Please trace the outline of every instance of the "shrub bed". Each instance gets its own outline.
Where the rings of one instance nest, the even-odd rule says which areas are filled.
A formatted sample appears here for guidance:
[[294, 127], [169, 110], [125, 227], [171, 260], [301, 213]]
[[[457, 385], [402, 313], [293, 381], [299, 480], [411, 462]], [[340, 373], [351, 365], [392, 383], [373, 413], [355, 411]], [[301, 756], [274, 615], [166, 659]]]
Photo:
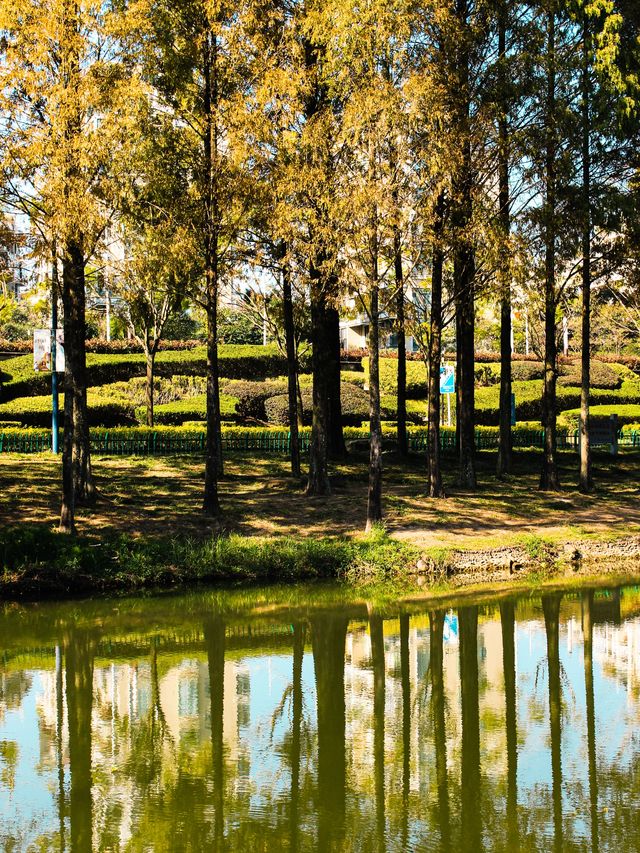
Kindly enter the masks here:
[[[196, 421], [206, 418], [206, 393], [170, 403], [154, 407], [154, 419], [157, 424], [179, 426], [188, 421]], [[222, 393], [220, 393], [220, 401], [221, 419], [235, 421], [237, 417], [236, 406], [238, 399]], [[143, 424], [146, 417], [146, 407], [139, 407], [136, 411], [137, 420]]]
[[287, 390], [286, 381], [271, 381], [259, 382], [243, 380], [232, 380], [223, 384], [224, 392], [227, 396], [238, 398], [234, 408], [240, 419], [266, 421], [267, 417], [265, 404], [268, 399], [285, 394]]
[[[369, 418], [369, 394], [360, 387], [349, 382], [341, 382], [341, 392], [342, 422], [344, 426], [360, 426], [361, 423]], [[288, 394], [279, 394], [265, 400], [265, 408], [266, 418], [271, 425], [289, 426], [288, 405]], [[303, 423], [307, 426], [311, 424], [312, 416], [312, 390], [308, 387], [302, 389], [303, 417]], [[390, 412], [383, 408], [381, 417], [386, 418], [390, 416]]]
[[[635, 424], [640, 420], [640, 405], [636, 404], [618, 405], [596, 405], [590, 406], [590, 420], [597, 421], [604, 421], [609, 419], [613, 414], [617, 415], [618, 422], [619, 426], [623, 426]], [[562, 423], [567, 425], [570, 429], [577, 429], [580, 421], [580, 410], [579, 408], [564, 411], [561, 417]]]
[[[258, 380], [286, 375], [286, 360], [274, 345], [266, 347], [247, 345], [220, 345], [219, 350], [219, 368], [220, 378]], [[146, 375], [146, 365], [144, 356], [138, 353], [126, 354], [92, 354], [87, 355], [87, 382], [89, 387], [104, 385]], [[2, 402], [22, 396], [44, 394], [50, 386], [50, 373], [34, 373], [32, 355], [23, 355], [2, 362], [2, 371], [8, 377], [2, 385]], [[171, 378], [176, 375], [187, 376], [204, 376], [206, 372], [206, 351], [203, 346], [189, 351], [165, 351], [158, 354], [155, 364], [156, 376]], [[301, 361], [301, 371], [308, 371], [311, 360], [305, 355]]]
[[[52, 404], [51, 395], [22, 398], [0, 405], [0, 419], [18, 421], [21, 425], [29, 427], [45, 427], [51, 425], [51, 410]], [[134, 424], [135, 417], [132, 405], [124, 401], [109, 400], [105, 402], [101, 398], [90, 392], [88, 396], [88, 416], [90, 425], [112, 426]], [[60, 394], [59, 403], [59, 413], [60, 423], [64, 423], [64, 394]]]

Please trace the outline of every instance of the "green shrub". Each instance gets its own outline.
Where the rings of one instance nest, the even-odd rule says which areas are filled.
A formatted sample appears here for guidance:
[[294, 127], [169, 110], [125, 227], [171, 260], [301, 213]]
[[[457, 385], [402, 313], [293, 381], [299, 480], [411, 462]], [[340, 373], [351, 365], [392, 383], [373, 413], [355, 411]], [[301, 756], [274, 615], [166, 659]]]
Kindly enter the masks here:
[[[619, 426], [631, 425], [640, 420], [640, 405], [626, 404], [619, 405], [612, 404], [610, 405], [594, 405], [590, 406], [590, 420], [595, 421], [601, 421], [608, 420], [612, 414], [617, 415]], [[561, 421], [571, 429], [577, 429], [580, 421], [580, 409], [576, 408], [562, 412]]]
[[279, 381], [254, 382], [245, 380], [232, 380], [224, 383], [224, 393], [229, 396], [237, 398], [235, 409], [240, 419], [266, 421], [267, 417], [265, 409], [265, 402], [270, 398], [284, 394], [287, 390], [287, 382]]
[[[51, 425], [51, 411], [52, 403], [50, 395], [16, 399], [0, 405], [0, 419], [9, 419], [15, 421], [19, 421], [21, 425], [29, 427], [45, 427]], [[110, 400], [105, 402], [99, 395], [88, 393], [88, 416], [90, 426], [116, 426], [136, 423], [133, 408], [127, 401]], [[59, 403], [60, 410], [59, 414], [60, 423], [64, 423], [64, 394], [60, 394]]]
[[[344, 426], [358, 426], [369, 417], [369, 394], [360, 387], [351, 383], [341, 382], [341, 392], [342, 422]], [[271, 424], [285, 426], [289, 426], [288, 409], [288, 395], [280, 394], [265, 400], [265, 411], [267, 420]], [[310, 425], [312, 418], [312, 390], [308, 387], [302, 389], [303, 421], [304, 425]], [[383, 417], [389, 417], [389, 413], [383, 408], [382, 413]]]
[[[407, 361], [407, 372], [406, 393], [407, 399], [422, 399], [426, 398], [428, 391], [426, 366], [423, 361]], [[397, 395], [397, 358], [380, 358], [380, 385], [381, 395]], [[369, 358], [363, 358], [362, 363], [365, 370], [363, 381], [369, 382]]]
[[512, 381], [529, 381], [543, 379], [544, 373], [544, 368], [542, 362], [530, 361], [513, 361], [511, 367]]
[[[221, 378], [256, 380], [286, 375], [286, 360], [274, 344], [266, 347], [247, 345], [220, 345], [219, 350], [219, 370]], [[100, 386], [144, 376], [146, 372], [145, 358], [141, 353], [123, 354], [104, 354], [90, 353], [87, 357], [87, 382], [89, 387]], [[2, 370], [9, 377], [2, 387], [2, 400], [6, 401], [22, 396], [44, 394], [50, 386], [50, 374], [33, 372], [33, 355], [23, 355], [2, 362]], [[156, 376], [170, 378], [177, 376], [206, 376], [206, 348], [201, 346], [189, 351], [160, 351], [155, 362]], [[310, 356], [306, 353], [301, 359], [300, 370], [306, 372], [310, 367]]]
[[[606, 364], [596, 361], [592, 361], [590, 372], [590, 383], [591, 389], [605, 389], [612, 390], [620, 388], [622, 383], [622, 379], [618, 371]], [[580, 365], [576, 364], [566, 364], [560, 366], [560, 375], [557, 383], [562, 386], [569, 386], [580, 387], [581, 383], [581, 374]]]
[[[178, 426], [187, 421], [201, 420], [206, 417], [206, 394], [204, 394], [158, 406], [154, 408], [154, 419], [157, 424]], [[232, 421], [237, 419], [236, 406], [237, 398], [220, 393], [220, 402], [221, 418]], [[146, 417], [146, 410], [143, 406], [136, 410], [137, 420], [142, 424]]]

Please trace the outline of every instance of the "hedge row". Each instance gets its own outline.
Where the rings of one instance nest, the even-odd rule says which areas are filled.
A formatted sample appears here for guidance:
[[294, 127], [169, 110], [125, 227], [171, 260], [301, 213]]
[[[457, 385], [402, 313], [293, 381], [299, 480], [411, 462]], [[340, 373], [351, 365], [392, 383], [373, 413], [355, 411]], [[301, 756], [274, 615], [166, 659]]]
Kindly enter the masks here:
[[[286, 360], [273, 344], [267, 347], [248, 345], [220, 345], [219, 350], [219, 371], [222, 378], [256, 380], [283, 376], [287, 369]], [[89, 387], [100, 386], [145, 375], [146, 367], [144, 355], [135, 353], [131, 354], [89, 354], [87, 358], [87, 382]], [[0, 362], [3, 376], [0, 399], [5, 402], [22, 396], [44, 394], [50, 386], [50, 374], [38, 374], [33, 371], [32, 355], [25, 355]], [[189, 351], [168, 351], [159, 353], [155, 364], [156, 374], [161, 377], [171, 377], [175, 375], [204, 375], [206, 371], [206, 351], [203, 346]], [[309, 371], [310, 360], [305, 356], [300, 363], [301, 371]]]

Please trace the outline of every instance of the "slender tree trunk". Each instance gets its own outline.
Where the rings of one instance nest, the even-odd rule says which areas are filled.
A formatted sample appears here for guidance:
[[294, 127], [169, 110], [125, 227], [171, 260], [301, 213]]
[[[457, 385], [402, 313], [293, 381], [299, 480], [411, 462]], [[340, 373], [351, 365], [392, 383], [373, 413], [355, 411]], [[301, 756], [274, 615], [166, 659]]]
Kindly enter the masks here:
[[204, 637], [207, 654], [210, 700], [210, 722], [213, 776], [213, 795], [214, 817], [213, 821], [214, 851], [221, 851], [225, 850], [224, 839], [224, 753], [223, 749], [224, 705], [225, 632], [225, 625], [221, 615], [213, 614], [204, 622]]
[[442, 850], [446, 852], [451, 849], [451, 827], [448, 788], [448, 770], [446, 724], [446, 694], [444, 678], [443, 632], [444, 624], [444, 611], [433, 611], [429, 613], [430, 635], [430, 645], [431, 699], [433, 718], [436, 780], [438, 792], [438, 822]]
[[559, 490], [559, 482], [557, 466], [556, 408], [557, 356], [556, 323], [556, 290], [555, 286], [556, 242], [556, 121], [555, 18], [555, 11], [552, 7], [548, 13], [547, 28], [547, 91], [545, 112], [546, 130], [545, 174], [546, 191], [545, 208], [545, 347], [543, 405], [544, 431], [544, 450], [540, 486], [542, 490]]
[[346, 636], [348, 625], [348, 618], [331, 613], [311, 617], [311, 635], [316, 685], [317, 708], [318, 762], [317, 776], [318, 796], [318, 842], [315, 849], [322, 851], [337, 851], [342, 849], [345, 827], [346, 771], [346, 739], [345, 735], [346, 713], [344, 689], [344, 671]]
[[328, 469], [329, 427], [329, 396], [330, 378], [328, 374], [326, 316], [320, 275], [315, 266], [311, 267], [311, 319], [313, 387], [312, 392], [312, 426], [307, 491], [307, 495], [329, 495], [331, 492]]
[[[327, 325], [328, 293], [332, 277], [327, 271], [329, 258], [326, 243], [326, 237], [321, 228], [313, 225], [311, 234], [312, 254], [309, 264], [313, 387], [312, 394], [313, 401], [312, 424], [307, 495], [329, 495], [331, 491], [328, 470], [330, 440], [331, 396], [332, 392], [331, 371], [332, 352], [330, 335]], [[309, 88], [305, 104], [305, 119], [309, 125], [320, 122], [327, 105], [327, 92], [318, 77], [318, 69], [323, 51], [323, 47], [306, 39], [304, 46], [305, 52], [305, 67], [309, 80]], [[322, 149], [320, 142], [313, 142], [309, 157], [313, 164], [322, 166], [326, 176], [330, 171], [330, 155]], [[328, 214], [320, 202], [323, 217], [328, 220]]]
[[498, 162], [499, 180], [499, 215], [501, 230], [500, 260], [498, 273], [499, 287], [501, 298], [501, 318], [500, 341], [501, 362], [500, 381], [500, 430], [497, 463], [497, 476], [501, 477], [511, 472], [512, 462], [511, 406], [512, 381], [511, 358], [511, 289], [508, 239], [510, 231], [509, 149], [508, 132], [508, 98], [506, 88], [506, 41], [508, 9], [506, 0], [501, 1], [498, 24], [499, 76], [500, 95], [502, 102], [498, 124], [499, 140]]
[[377, 234], [373, 238], [372, 265], [370, 283], [370, 320], [369, 343], [369, 392], [370, 438], [369, 479], [366, 528], [367, 532], [382, 519], [382, 432], [380, 412], [379, 349], [379, 291], [377, 245]]
[[91, 469], [86, 387], [85, 316], [85, 296], [84, 263], [81, 247], [74, 241], [68, 241], [63, 256], [63, 295], [65, 350], [65, 387], [63, 461], [63, 490], [60, 529], [65, 532], [74, 532], [75, 506], [79, 503], [87, 503], [95, 499], [95, 489]]
[[218, 99], [217, 37], [209, 31], [205, 40], [203, 60], [204, 83], [203, 102], [205, 122], [204, 145], [204, 172], [205, 178], [204, 207], [205, 225], [204, 229], [205, 297], [207, 320], [207, 382], [206, 401], [207, 427], [205, 457], [205, 478], [203, 504], [203, 513], [217, 519], [221, 514], [218, 493], [218, 481], [220, 474], [220, 446], [219, 387], [217, 337], [217, 318], [219, 275], [219, 256], [218, 245], [220, 214], [217, 195], [217, 172], [216, 163], [218, 151], [217, 124], [214, 114]]
[[582, 319], [581, 389], [580, 430], [580, 490], [584, 492], [591, 491], [592, 485], [591, 454], [589, 428], [590, 360], [590, 312], [591, 290], [591, 163], [590, 140], [590, 99], [591, 95], [590, 76], [590, 64], [591, 42], [588, 18], [587, 14], [583, 12], [583, 58], [582, 81], [582, 181], [583, 203], [582, 268]]
[[515, 629], [515, 610], [513, 602], [509, 601], [500, 604], [505, 696], [505, 712], [507, 755], [507, 804], [506, 808], [507, 828], [507, 850], [518, 850], [520, 842], [519, 837], [517, 805], [517, 697], [516, 674]]
[[[342, 420], [341, 393], [339, 313], [338, 308], [329, 305], [326, 309], [326, 319], [329, 365], [329, 457], [335, 459], [343, 459], [346, 455], [346, 446], [344, 438]], [[333, 278], [329, 287], [333, 293], [337, 288], [337, 283]]]
[[471, 147], [470, 90], [469, 74], [470, 70], [468, 10], [467, 0], [458, 0], [457, 13], [463, 33], [456, 57], [456, 78], [459, 88], [454, 95], [457, 101], [457, 114], [456, 118], [461, 140], [461, 162], [456, 171], [453, 182], [453, 192], [454, 202], [452, 216], [455, 237], [454, 258], [454, 287], [456, 307], [457, 349], [458, 360], [457, 426], [459, 457], [459, 478], [461, 486], [474, 490], [477, 484], [475, 466], [475, 399], [474, 350], [475, 254], [471, 234], [473, 173]]
[[148, 427], [154, 427], [154, 374], [156, 347], [148, 342], [145, 345], [146, 373], [146, 418]]
[[432, 498], [444, 497], [440, 464], [440, 378], [441, 356], [442, 314], [442, 293], [444, 254], [441, 241], [443, 228], [445, 199], [442, 192], [436, 204], [434, 224], [434, 242], [432, 266], [432, 283], [428, 371], [428, 436], [427, 440], [428, 494]]
[[92, 726], [91, 722], [93, 695], [94, 643], [87, 634], [72, 631], [65, 642], [65, 664], [69, 749], [69, 765], [71, 780], [69, 801], [71, 851], [80, 851], [92, 850]]
[[460, 639], [461, 718], [462, 728], [461, 785], [462, 789], [461, 816], [461, 841], [460, 850], [479, 852], [483, 850], [482, 837], [482, 818], [480, 752], [478, 646], [477, 641], [478, 611], [477, 607], [463, 607], [458, 612]]
[[303, 704], [302, 673], [306, 630], [303, 624], [297, 622], [293, 624], [292, 710], [292, 722], [290, 746], [291, 779], [289, 824], [290, 850], [294, 853], [298, 850], [299, 821], [300, 777]]
[[406, 397], [407, 363], [405, 324], [405, 295], [401, 240], [399, 227], [395, 224], [393, 234], [394, 269], [396, 293], [396, 328], [398, 353], [397, 376], [397, 434], [398, 450], [403, 457], [408, 456], [407, 420]]
[[542, 596], [542, 602], [547, 642], [549, 707], [551, 750], [553, 815], [554, 829], [554, 850], [559, 852], [563, 850], [562, 780], [561, 743], [561, 674], [559, 650], [559, 612], [561, 595], [555, 594]]
[[597, 778], [596, 726], [595, 711], [593, 668], [593, 623], [592, 619], [593, 591], [591, 590], [582, 593], [582, 614], [584, 645], [584, 666], [587, 730], [588, 763], [591, 833], [591, 853], [598, 853], [599, 847], [598, 783]]
[[[300, 456], [298, 426], [298, 405], [297, 396], [298, 376], [295, 337], [292, 290], [289, 262], [285, 260], [281, 268], [283, 295], [283, 306], [287, 363], [288, 397], [291, 472], [294, 477], [300, 477]], [[282, 249], [286, 255], [286, 246]]]
[[[74, 228], [71, 220], [63, 240], [63, 294], [66, 369], [65, 374], [65, 437], [63, 447], [63, 490], [60, 529], [66, 532], [74, 531], [75, 504], [94, 502], [96, 495], [90, 461], [90, 441], [86, 391], [85, 312], [85, 274], [83, 244], [84, 236], [80, 227]], [[78, 10], [74, 4], [65, 2], [62, 9], [63, 45], [61, 60], [61, 72], [63, 81], [64, 139], [66, 147], [63, 194], [66, 205], [73, 208], [73, 187], [81, 171], [81, 165], [78, 159], [78, 140], [82, 133], [82, 105], [78, 97], [80, 62], [77, 39], [79, 28]]]
[[385, 832], [386, 824], [385, 799], [385, 664], [383, 622], [382, 617], [376, 614], [371, 614], [369, 620], [371, 644], [371, 655], [374, 680], [373, 703], [374, 729], [374, 770], [376, 814], [376, 833], [378, 845], [378, 849], [384, 853], [386, 846]]
[[402, 841], [404, 851], [408, 848], [409, 814], [408, 816], [411, 775], [411, 694], [410, 671], [410, 618], [408, 614], [400, 614], [400, 666], [402, 694]]

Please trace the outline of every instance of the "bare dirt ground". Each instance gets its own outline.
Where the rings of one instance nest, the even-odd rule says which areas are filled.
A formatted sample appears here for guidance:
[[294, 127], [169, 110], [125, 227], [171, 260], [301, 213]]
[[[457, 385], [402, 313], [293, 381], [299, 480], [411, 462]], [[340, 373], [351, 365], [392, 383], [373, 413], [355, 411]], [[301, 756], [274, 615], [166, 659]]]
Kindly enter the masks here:
[[[525, 453], [518, 456], [515, 473], [504, 483], [493, 478], [494, 454], [479, 454], [479, 491], [472, 493], [455, 488], [453, 459], [444, 464], [448, 498], [433, 501], [424, 496], [423, 459], [415, 457], [405, 464], [392, 457], [385, 459], [385, 522], [391, 534], [423, 548], [486, 549], [509, 545], [535, 536], [558, 542], [587, 538], [613, 539], [640, 532], [640, 454], [595, 458], [596, 490], [584, 496], [575, 489], [576, 456], [562, 455], [562, 493], [545, 494], [538, 491], [539, 456]], [[302, 483], [289, 477], [287, 459], [272, 458], [257, 460], [239, 455], [226, 461], [225, 478], [219, 483], [225, 530], [247, 535], [278, 536], [356, 535], [364, 528], [367, 485], [366, 459], [358, 458], [333, 470], [333, 495], [328, 498], [307, 498]], [[96, 536], [116, 532], [147, 536], [185, 534], [203, 537], [217, 529], [200, 512], [203, 479], [202, 460], [191, 458], [136, 458], [94, 457], [93, 464], [100, 497], [96, 507], [78, 510], [78, 532]], [[3, 454], [0, 458], [0, 524], [6, 526], [28, 520], [57, 524], [60, 496], [60, 462], [47, 454], [31, 455]]]

